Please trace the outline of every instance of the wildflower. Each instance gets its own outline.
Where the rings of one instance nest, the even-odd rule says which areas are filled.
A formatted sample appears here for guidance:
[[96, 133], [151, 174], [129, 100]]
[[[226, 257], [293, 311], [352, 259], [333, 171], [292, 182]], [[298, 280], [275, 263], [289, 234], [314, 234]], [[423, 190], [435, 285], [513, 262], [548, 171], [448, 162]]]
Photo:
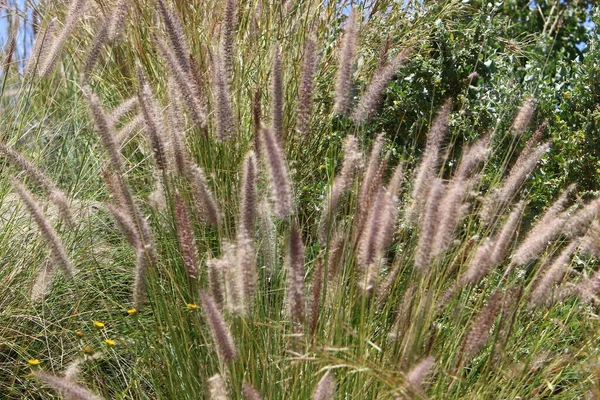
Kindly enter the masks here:
[[105, 324], [99, 321], [93, 321], [93, 325], [97, 328], [99, 329], [103, 329], [105, 326]]
[[134, 315], [138, 313], [138, 310], [136, 308], [132, 308], [128, 310], [127, 311], [128, 315]]
[[186, 304], [187, 308], [192, 309], [198, 309], [199, 307], [199, 306], [193, 303], [188, 303]]
[[35, 359], [30, 359], [28, 360], [28, 364], [31, 366], [37, 366], [41, 364], [39, 363], [41, 363], [39, 359], [37, 359], [33, 358]]
[[86, 334], [81, 330], [77, 330], [76, 332], [75, 330], [75, 335], [79, 337], [82, 337]]
[[93, 347], [88, 345], [81, 347], [81, 351], [85, 354], [89, 355], [94, 354], [95, 351]]
[[112, 347], [113, 346], [117, 343], [115, 341], [110, 339], [107, 339], [103, 341], [107, 344], [107, 345]]

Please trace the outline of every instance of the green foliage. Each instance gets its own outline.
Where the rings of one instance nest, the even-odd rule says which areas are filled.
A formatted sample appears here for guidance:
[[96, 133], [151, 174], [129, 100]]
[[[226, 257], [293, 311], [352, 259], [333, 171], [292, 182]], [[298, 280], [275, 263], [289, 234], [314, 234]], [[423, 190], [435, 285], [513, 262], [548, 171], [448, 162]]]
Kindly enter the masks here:
[[[0, 140], [19, 150], [70, 195], [78, 224], [69, 228], [29, 177], [2, 157], [0, 243], [0, 391], [6, 399], [54, 398], [56, 393], [27, 376], [36, 367], [60, 376], [74, 360], [84, 359], [76, 380], [107, 399], [196, 399], [208, 396], [207, 379], [217, 373], [224, 375], [231, 399], [241, 398], [242, 382], [250, 382], [267, 399], [309, 399], [325, 371], [332, 371], [337, 383], [335, 398], [580, 398], [599, 389], [597, 298], [586, 298], [576, 289], [597, 281], [595, 257], [581, 250], [563, 266], [566, 274], [545, 293], [548, 304], [532, 307], [529, 297], [553, 260], [576, 234], [561, 234], [536, 259], [518, 267], [508, 257], [475, 282], [463, 281], [480, 246], [498, 233], [519, 196], [528, 201], [526, 218], [508, 250], [514, 250], [535, 218], [567, 183], [576, 182], [585, 196], [600, 189], [600, 142], [596, 134], [598, 117], [598, 38], [579, 24], [588, 14], [589, 2], [538, 1], [539, 11], [524, 1], [411, 2], [404, 8], [394, 1], [360, 2], [362, 19], [352, 93], [352, 104], [358, 103], [375, 74], [381, 47], [390, 40], [388, 59], [402, 48], [412, 47], [411, 59], [398, 70], [373, 118], [359, 125], [346, 116], [331, 115], [341, 36], [348, 17], [347, 2], [237, 2], [231, 86], [236, 140], [219, 144], [214, 138], [216, 101], [211, 100], [212, 58], [218, 52], [224, 2], [171, 2], [184, 18], [186, 44], [198, 65], [210, 112], [207, 128], [201, 128], [183, 111], [184, 141], [193, 163], [203, 168], [221, 211], [222, 225], [213, 228], [203, 223], [187, 177], [157, 169], [144, 129], [138, 127], [119, 150], [126, 167], [123, 175], [150, 226], [157, 257], [147, 274], [147, 306], [140, 310], [132, 309], [132, 291], [138, 251], [126, 242], [106, 204], [123, 206], [102, 178], [107, 157], [89, 113], [83, 86], [87, 83], [108, 112], [139, 91], [136, 67], [147, 76], [165, 121], [174, 99], [168, 88], [169, 68], [156, 50], [154, 37], [167, 35], [154, 3], [132, 0], [119, 42], [104, 45], [97, 68], [84, 80], [82, 66], [103, 18], [111, 13], [113, 2], [96, 2], [71, 34], [56, 69], [48, 78], [8, 71], [0, 101]], [[246, 316], [224, 310], [224, 319], [238, 350], [238, 359], [227, 365], [220, 356], [197, 290], [209, 288], [208, 260], [227, 255], [227, 244], [240, 235], [239, 210], [243, 158], [249, 149], [257, 149], [252, 106], [257, 90], [261, 95], [262, 122], [269, 125], [273, 48], [280, 44], [283, 56], [285, 159], [293, 182], [294, 216], [272, 221], [267, 206], [255, 231], [257, 288]], [[456, 228], [448, 249], [432, 259], [427, 272], [415, 267], [425, 223], [411, 223], [408, 216], [416, 201], [411, 192], [434, 117], [446, 99], [454, 100], [439, 175], [451, 185], [465, 148], [493, 130], [491, 153], [469, 193], [469, 210]], [[365, 172], [353, 179], [323, 243], [318, 238], [328, 194], [343, 163], [343, 139], [355, 134], [365, 155], [380, 132], [385, 132], [383, 177], [373, 193], [391, 190], [392, 167], [401, 161], [405, 169], [399, 210], [393, 209], [390, 244], [374, 265], [360, 265], [361, 240], [376, 203], [359, 195]], [[63, 240], [79, 272], [73, 283], [58, 274], [45, 301], [31, 302], [31, 287], [42, 265], [49, 259], [47, 248], [10, 189], [10, 178], [17, 175], [31, 188]], [[548, 120], [544, 136], [553, 146], [522, 189], [485, 224], [480, 215], [537, 126]], [[294, 225], [300, 228], [305, 254], [302, 274], [307, 308], [314, 306], [318, 316], [313, 333], [307, 320], [299, 329], [287, 308], [290, 238]], [[315, 36], [319, 53], [309, 134], [300, 137], [294, 130], [305, 39]], [[193, 243], [200, 257], [199, 279], [190, 278], [185, 265], [174, 201], [176, 193], [190, 209]], [[526, 97], [537, 99], [536, 115], [523, 136], [510, 134], [510, 125]], [[321, 294], [312, 298], [322, 267], [328, 274], [335, 233], [343, 239], [339, 277], [324, 280]], [[499, 297], [498, 309], [480, 336], [487, 340], [469, 357], [464, 349], [484, 311]], [[435, 358], [430, 377], [412, 381], [415, 365], [431, 356]], [[270, 181], [261, 165], [257, 185], [261, 203], [268, 197]], [[59, 4], [44, 7], [44, 22], [55, 15], [63, 22], [66, 14]], [[375, 269], [375, 289], [364, 289], [369, 267]], [[131, 112], [116, 127], [121, 128], [134, 118]], [[161, 134], [173, 129], [173, 120], [168, 120]], [[587, 42], [585, 52], [574, 45]]]

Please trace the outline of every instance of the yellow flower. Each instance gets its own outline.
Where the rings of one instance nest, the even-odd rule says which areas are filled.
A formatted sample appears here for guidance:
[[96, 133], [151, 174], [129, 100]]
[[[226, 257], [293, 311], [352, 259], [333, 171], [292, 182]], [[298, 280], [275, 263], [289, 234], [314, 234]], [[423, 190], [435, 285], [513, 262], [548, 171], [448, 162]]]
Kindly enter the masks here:
[[319, 170], [323, 170], [327, 167], [325, 165], [321, 165], [317, 168], [319, 168]]
[[40, 364], [40, 360], [38, 359], [29, 359], [28, 362], [28, 364], [32, 366], [36, 366]]
[[109, 346], [113, 346], [115, 345], [115, 341], [110, 339], [107, 339], [103, 341]]
[[195, 304], [191, 303], [187, 303], [187, 307], [191, 309], [195, 309], [199, 308], [199, 306]]
[[94, 326], [99, 329], [100, 329], [104, 328], [105, 324], [99, 321], [93, 321]]
[[131, 315], [137, 314], [138, 310], [136, 308], [132, 308], [132, 309], [127, 310], [127, 312], [130, 316]]

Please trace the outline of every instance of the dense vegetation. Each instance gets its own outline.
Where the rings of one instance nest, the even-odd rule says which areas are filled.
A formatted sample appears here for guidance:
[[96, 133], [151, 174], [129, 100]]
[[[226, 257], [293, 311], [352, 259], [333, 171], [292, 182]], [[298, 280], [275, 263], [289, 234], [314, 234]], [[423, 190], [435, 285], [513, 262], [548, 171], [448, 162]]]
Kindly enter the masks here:
[[596, 134], [599, 58], [596, 33], [581, 22], [599, 20], [589, 2], [528, 1], [394, 2], [195, 1], [77, 0], [34, 6], [35, 43], [26, 61], [17, 60], [18, 41], [6, 42], [0, 98], [0, 398], [230, 399], [533, 398], [595, 398], [600, 395], [598, 349], [600, 273], [596, 271], [600, 253], [599, 140]]

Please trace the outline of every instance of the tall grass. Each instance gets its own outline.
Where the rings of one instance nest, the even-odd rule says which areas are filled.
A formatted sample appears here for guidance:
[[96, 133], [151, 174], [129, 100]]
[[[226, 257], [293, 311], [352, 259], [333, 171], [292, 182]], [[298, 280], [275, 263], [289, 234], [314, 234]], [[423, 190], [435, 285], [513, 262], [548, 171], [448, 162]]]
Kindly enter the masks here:
[[[426, 58], [432, 22], [459, 16], [462, 6], [452, 1], [435, 10], [404, 8], [386, 0], [349, 9], [345, 2], [139, 2], [134, 0], [100, 3], [75, 0], [68, 10], [47, 6], [37, 40], [42, 41], [23, 75], [7, 69], [4, 78], [12, 94], [3, 93], [1, 132], [4, 177], [0, 182], [2, 229], [0, 236], [0, 390], [6, 398], [86, 398], [149, 399], [244, 398], [249, 399], [512, 398], [581, 397], [595, 389], [598, 318], [594, 318], [600, 275], [594, 271], [598, 245], [598, 199], [583, 203], [567, 190], [529, 230], [528, 179], [552, 144], [543, 141], [543, 126], [533, 133], [530, 128], [535, 101], [527, 98], [507, 131], [497, 130], [464, 147], [458, 164], [447, 156], [455, 143], [452, 128], [457, 113], [452, 99], [439, 99], [428, 125], [426, 146], [398, 147], [391, 133], [372, 134], [371, 120], [382, 112], [386, 87], [418, 53]], [[376, 49], [367, 39], [384, 25], [400, 32]], [[508, 136], [513, 144], [505, 151], [499, 146]]]

